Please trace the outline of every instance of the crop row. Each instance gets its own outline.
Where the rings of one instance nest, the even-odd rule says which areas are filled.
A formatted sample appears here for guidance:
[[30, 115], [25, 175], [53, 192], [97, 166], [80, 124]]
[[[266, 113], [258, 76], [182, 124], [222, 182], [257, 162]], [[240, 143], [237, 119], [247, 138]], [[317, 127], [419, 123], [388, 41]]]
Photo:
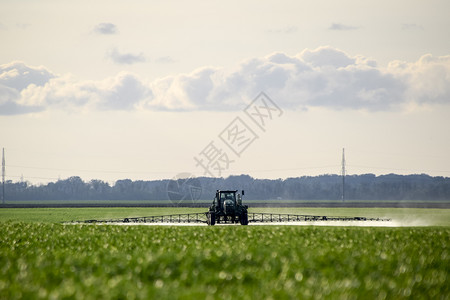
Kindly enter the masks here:
[[450, 261], [449, 251], [450, 229], [446, 227], [414, 228], [359, 228], [337, 227], [263, 226], [227, 226], [203, 227], [79, 225], [4, 222], [0, 239], [0, 299], [57, 299], [140, 298], [175, 299], [180, 298], [225, 299], [254, 298], [258, 299], [329, 298], [368, 298], [375, 299], [412, 297], [427, 299], [448, 298], [450, 283], [448, 277]]

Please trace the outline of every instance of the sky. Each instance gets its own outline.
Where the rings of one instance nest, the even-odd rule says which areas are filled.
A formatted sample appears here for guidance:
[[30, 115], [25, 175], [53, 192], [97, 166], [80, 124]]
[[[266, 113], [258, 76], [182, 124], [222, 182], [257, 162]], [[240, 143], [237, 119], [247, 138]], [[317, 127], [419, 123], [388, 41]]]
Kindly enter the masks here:
[[224, 177], [243, 174], [271, 179], [341, 173], [344, 147], [347, 174], [425, 174], [450, 177], [450, 24], [448, 1], [334, 1], [52, 1], [2, 0], [0, 6], [0, 146], [5, 149], [6, 179], [41, 184], [78, 175], [85, 181], [99, 179], [112, 183], [120, 179], [145, 180], [166, 179], [184, 175]]

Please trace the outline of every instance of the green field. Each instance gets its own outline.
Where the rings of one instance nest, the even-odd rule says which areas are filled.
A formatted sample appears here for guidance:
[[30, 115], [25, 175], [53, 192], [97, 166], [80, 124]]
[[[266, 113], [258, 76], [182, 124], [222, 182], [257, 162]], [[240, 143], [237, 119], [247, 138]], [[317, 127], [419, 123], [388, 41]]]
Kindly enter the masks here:
[[[449, 210], [429, 209], [352, 209], [277, 208], [270, 211], [308, 214], [389, 217], [407, 227], [339, 227], [317, 226], [159, 226], [67, 225], [60, 222], [98, 218], [130, 217], [189, 212], [201, 212], [205, 209], [141, 208], [51, 208], [47, 209], [0, 209], [0, 299], [236, 299], [399, 299], [403, 298], [426, 299], [450, 299], [450, 260], [449, 245], [450, 237]], [[418, 226], [411, 226], [418, 219]]]
[[[57, 223], [61, 222], [78, 221], [92, 219], [109, 219], [129, 217], [141, 217], [145, 216], [190, 213], [198, 213], [207, 211], [207, 208], [153, 208], [147, 207], [141, 208], [137, 207], [127, 208], [109, 207], [111, 208], [4, 208], [0, 209], [0, 221], [43, 222]], [[250, 208], [248, 212], [266, 212], [317, 215], [338, 216], [355, 216], [389, 218], [393, 220], [394, 225], [427, 226], [450, 226], [450, 209], [430, 209], [408, 208], [298, 208], [295, 207], [291, 208]]]

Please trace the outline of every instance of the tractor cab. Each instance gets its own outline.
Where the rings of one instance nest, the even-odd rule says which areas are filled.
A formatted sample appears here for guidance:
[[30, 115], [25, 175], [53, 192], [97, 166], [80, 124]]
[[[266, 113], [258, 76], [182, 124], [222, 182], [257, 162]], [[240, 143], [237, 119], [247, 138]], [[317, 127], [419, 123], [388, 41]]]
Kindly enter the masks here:
[[236, 192], [238, 191], [217, 191], [216, 194], [214, 201], [216, 203], [216, 207], [217, 211], [222, 211], [226, 210], [226, 207], [233, 207], [233, 209], [236, 205]]

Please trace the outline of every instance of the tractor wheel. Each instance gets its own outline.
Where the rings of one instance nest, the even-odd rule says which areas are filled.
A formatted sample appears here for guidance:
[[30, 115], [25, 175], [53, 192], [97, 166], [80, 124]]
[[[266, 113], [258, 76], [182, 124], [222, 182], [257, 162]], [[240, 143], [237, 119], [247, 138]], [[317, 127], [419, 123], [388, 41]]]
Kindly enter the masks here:
[[243, 212], [240, 217], [240, 221], [241, 225], [248, 225], [248, 216], [247, 212]]
[[208, 225], [212, 226], [215, 225], [215, 214], [214, 212], [210, 212], [208, 216]]

